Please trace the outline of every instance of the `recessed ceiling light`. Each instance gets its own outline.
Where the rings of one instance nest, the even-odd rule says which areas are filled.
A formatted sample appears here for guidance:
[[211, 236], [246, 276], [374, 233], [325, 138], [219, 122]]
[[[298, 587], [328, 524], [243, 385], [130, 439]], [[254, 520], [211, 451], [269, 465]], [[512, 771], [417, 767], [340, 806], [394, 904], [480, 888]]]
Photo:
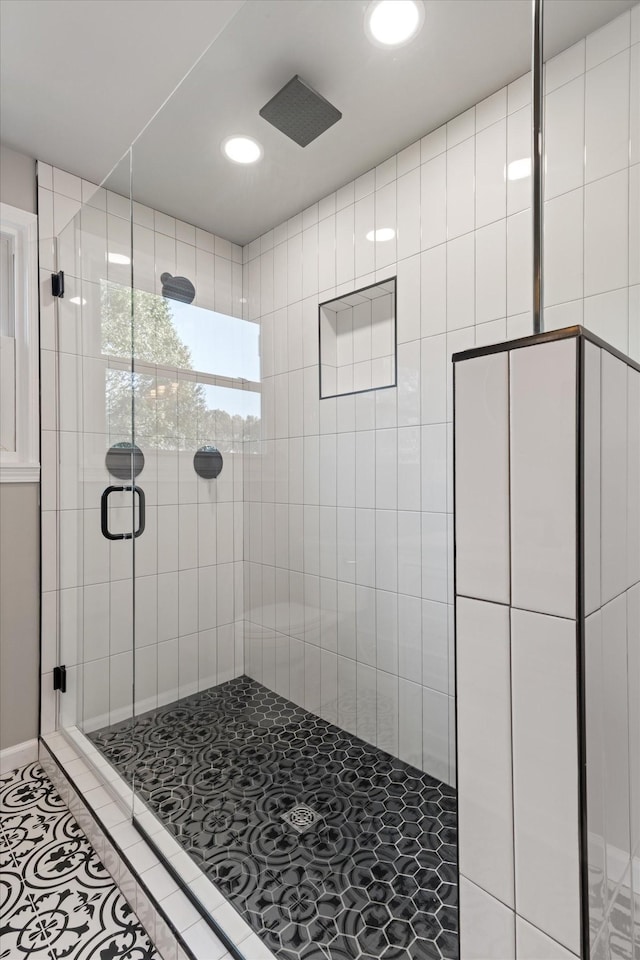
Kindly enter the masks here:
[[507, 178], [511, 181], [523, 179], [529, 177], [531, 173], [531, 158], [523, 158], [513, 161], [508, 164], [507, 173]]
[[391, 228], [382, 228], [369, 231], [366, 235], [366, 240], [373, 242], [383, 242], [391, 240], [395, 237], [395, 230]]
[[127, 265], [131, 263], [130, 257], [126, 255], [118, 253], [110, 252], [108, 254], [108, 263], [116, 265]]
[[243, 164], [251, 164], [257, 162], [263, 156], [263, 150], [261, 145], [257, 141], [250, 137], [244, 136], [230, 136], [223, 141], [222, 150], [226, 157], [236, 163]]
[[81, 297], [77, 296], [76, 297], [72, 297], [69, 302], [75, 305], [78, 305], [83, 306], [87, 304], [87, 300]]
[[365, 16], [365, 29], [369, 38], [374, 44], [386, 47], [396, 47], [408, 42], [418, 33], [424, 23], [424, 5], [422, 0], [373, 0], [367, 9]]

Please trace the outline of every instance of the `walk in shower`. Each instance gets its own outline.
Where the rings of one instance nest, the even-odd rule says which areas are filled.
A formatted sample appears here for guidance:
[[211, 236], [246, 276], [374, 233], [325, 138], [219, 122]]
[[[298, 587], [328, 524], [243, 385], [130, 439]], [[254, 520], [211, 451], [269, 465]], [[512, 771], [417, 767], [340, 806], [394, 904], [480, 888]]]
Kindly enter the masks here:
[[[42, 302], [43, 622], [43, 725], [91, 745], [132, 788], [131, 818], [159, 856], [166, 857], [205, 909], [226, 901], [279, 960], [452, 960], [459, 956], [453, 585], [452, 353], [533, 333], [531, 298], [531, 36], [529, 3], [425, 3], [425, 21], [414, 39], [397, 49], [372, 42], [364, 27], [366, 3], [252, 1], [230, 6], [228, 23], [100, 186], [38, 164], [42, 278], [63, 274], [64, 296]], [[638, 62], [637, 6], [620, 51], [585, 60], [585, 33], [603, 24], [550, 18], [546, 101], [549, 119], [548, 192], [551, 253], [571, 246], [561, 206], [585, 190], [571, 163], [594, 129], [563, 132], [589, 82], [605, 83], [609, 103], [624, 89], [627, 142], [633, 127], [632, 73]], [[556, 325], [584, 319], [589, 308], [581, 274], [550, 272], [546, 305]], [[222, 149], [233, 134], [254, 138], [262, 155], [256, 164], [231, 162]], [[492, 63], [476, 39], [479, 29], [510, 38]], [[629, 293], [619, 349], [632, 350]], [[50, 691], [50, 671], [63, 664], [62, 690]], [[603, 80], [587, 73], [604, 61], [614, 73]], [[635, 284], [627, 251], [624, 285]], [[460, 84], [446, 85], [454, 62]]]

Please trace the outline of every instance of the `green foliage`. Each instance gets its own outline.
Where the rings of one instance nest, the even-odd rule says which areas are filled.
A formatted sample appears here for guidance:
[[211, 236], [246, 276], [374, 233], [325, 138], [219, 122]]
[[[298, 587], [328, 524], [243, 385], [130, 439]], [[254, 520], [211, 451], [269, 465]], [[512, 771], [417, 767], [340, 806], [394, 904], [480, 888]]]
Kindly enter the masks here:
[[[252, 416], [231, 415], [226, 411], [208, 409], [204, 387], [194, 381], [160, 372], [157, 376], [140, 372], [109, 368], [106, 384], [107, 415], [111, 435], [121, 434], [125, 439], [132, 436], [132, 399], [135, 437], [154, 439], [157, 448], [173, 449], [177, 438], [185, 438], [189, 441], [219, 443], [229, 450], [233, 443], [244, 439], [259, 439], [260, 419]], [[180, 339], [175, 328], [169, 299], [142, 291], [132, 291], [124, 285], [104, 283], [101, 290], [102, 353], [127, 360], [133, 355], [135, 360], [154, 365], [188, 371], [193, 369], [190, 350]]]

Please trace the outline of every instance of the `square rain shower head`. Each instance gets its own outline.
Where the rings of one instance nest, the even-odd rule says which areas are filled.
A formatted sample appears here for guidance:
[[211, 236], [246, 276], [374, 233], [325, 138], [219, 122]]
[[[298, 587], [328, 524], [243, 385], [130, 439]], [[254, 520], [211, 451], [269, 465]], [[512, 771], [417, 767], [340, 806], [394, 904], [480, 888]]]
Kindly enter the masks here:
[[341, 112], [296, 75], [279, 91], [274, 96], [259, 112], [262, 117], [303, 148], [343, 117]]

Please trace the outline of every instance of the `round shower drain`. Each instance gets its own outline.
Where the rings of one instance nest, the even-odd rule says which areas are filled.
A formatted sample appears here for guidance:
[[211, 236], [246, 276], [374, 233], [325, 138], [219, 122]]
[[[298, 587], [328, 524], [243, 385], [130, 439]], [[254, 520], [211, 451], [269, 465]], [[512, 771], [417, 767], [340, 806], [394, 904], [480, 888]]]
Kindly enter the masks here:
[[311, 808], [305, 804], [298, 804], [282, 816], [283, 820], [296, 830], [301, 833], [315, 824], [321, 817]]

